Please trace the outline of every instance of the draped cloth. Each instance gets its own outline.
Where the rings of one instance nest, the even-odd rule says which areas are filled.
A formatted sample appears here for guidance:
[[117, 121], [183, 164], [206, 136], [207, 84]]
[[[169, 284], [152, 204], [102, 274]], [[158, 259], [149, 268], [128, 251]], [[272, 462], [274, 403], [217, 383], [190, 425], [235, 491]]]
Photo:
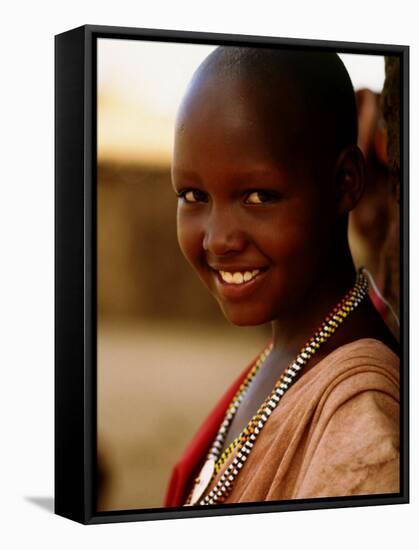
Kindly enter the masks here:
[[[234, 483], [233, 488], [225, 502], [232, 503], [391, 493], [399, 493], [399, 357], [379, 340], [365, 338], [339, 347], [301, 376], [287, 391], [261, 431], [249, 456]], [[234, 382], [207, 418], [174, 468], [166, 494], [165, 506], [180, 506], [185, 502], [189, 488], [203, 463], [230, 402], [253, 363]], [[213, 481], [207, 492], [213, 487], [235, 456], [234, 451]]]

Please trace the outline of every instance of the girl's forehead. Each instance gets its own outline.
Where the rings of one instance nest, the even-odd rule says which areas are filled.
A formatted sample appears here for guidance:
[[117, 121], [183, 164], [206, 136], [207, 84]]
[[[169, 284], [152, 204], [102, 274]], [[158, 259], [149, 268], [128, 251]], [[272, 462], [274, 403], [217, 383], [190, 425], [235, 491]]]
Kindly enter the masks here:
[[256, 80], [252, 81], [249, 77], [244, 78], [234, 77], [226, 79], [215, 76], [214, 78], [207, 78], [197, 81], [190, 87], [179, 111], [178, 120], [197, 120], [202, 119], [216, 121], [221, 119], [232, 122], [241, 123], [262, 124], [268, 127], [278, 122], [278, 117], [284, 120], [293, 120], [296, 124], [302, 117], [307, 108], [301, 93], [295, 84], [290, 80], [282, 82]]
[[308, 133], [304, 131], [304, 117], [298, 106], [298, 99], [292, 97], [290, 86], [277, 91], [276, 98], [264, 88], [265, 84], [254, 83], [241, 79], [231, 79], [221, 83], [216, 79], [210, 79], [191, 88], [180, 109], [176, 125], [174, 157], [175, 163], [198, 164], [208, 159], [214, 164], [221, 160], [225, 163], [232, 163], [248, 161], [253, 164], [271, 165], [275, 162], [285, 166], [299, 154], [303, 154], [304, 141], [301, 136]]

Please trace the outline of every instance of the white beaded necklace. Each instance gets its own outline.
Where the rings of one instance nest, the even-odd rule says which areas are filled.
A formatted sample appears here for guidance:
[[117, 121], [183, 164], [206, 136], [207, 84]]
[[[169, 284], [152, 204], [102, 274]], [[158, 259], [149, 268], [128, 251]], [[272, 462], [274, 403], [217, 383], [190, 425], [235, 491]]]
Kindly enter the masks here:
[[[226, 450], [221, 457], [221, 451], [229, 428], [237, 411], [239, 405], [247, 391], [250, 383], [272, 349], [272, 344], [264, 350], [234, 397], [221, 424], [209, 453], [185, 505], [211, 505], [225, 501], [233, 486], [234, 482], [247, 459], [250, 454], [256, 440], [272, 412], [276, 408], [284, 394], [295, 381], [299, 373], [310, 358], [335, 331], [348, 315], [352, 311], [359, 305], [368, 292], [368, 281], [362, 272], [364, 268], [359, 268], [355, 285], [338, 304], [326, 318], [317, 332], [307, 341], [294, 361], [288, 366], [275, 385], [272, 391], [259, 408], [256, 414], [241, 433]], [[239, 449], [237, 455], [226, 469], [213, 489], [202, 499], [203, 495], [214, 477], [230, 454], [239, 444]]]

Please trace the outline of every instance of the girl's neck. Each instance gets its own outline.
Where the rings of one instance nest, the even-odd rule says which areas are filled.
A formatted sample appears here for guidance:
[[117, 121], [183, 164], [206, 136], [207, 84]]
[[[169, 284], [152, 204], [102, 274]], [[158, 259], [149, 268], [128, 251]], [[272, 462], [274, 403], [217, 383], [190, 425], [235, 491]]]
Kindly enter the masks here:
[[280, 351], [282, 356], [288, 355], [292, 356], [301, 349], [309, 337], [313, 335], [328, 314], [354, 285], [356, 277], [356, 272], [348, 246], [346, 254], [339, 256], [339, 261], [328, 262], [327, 268], [322, 271], [314, 280], [310, 288], [297, 305], [283, 318], [277, 319], [272, 322], [272, 329], [273, 353]]

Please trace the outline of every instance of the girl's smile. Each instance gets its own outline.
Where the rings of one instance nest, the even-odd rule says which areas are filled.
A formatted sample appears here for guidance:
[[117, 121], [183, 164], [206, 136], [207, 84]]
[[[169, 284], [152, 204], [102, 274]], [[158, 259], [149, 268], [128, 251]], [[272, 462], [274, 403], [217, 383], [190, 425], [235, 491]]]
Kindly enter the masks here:
[[251, 293], [255, 291], [264, 279], [268, 269], [254, 269], [250, 268], [244, 269], [237, 269], [235, 270], [231, 268], [230, 270], [213, 270], [214, 274], [216, 288], [219, 295], [228, 299], [243, 299]]

